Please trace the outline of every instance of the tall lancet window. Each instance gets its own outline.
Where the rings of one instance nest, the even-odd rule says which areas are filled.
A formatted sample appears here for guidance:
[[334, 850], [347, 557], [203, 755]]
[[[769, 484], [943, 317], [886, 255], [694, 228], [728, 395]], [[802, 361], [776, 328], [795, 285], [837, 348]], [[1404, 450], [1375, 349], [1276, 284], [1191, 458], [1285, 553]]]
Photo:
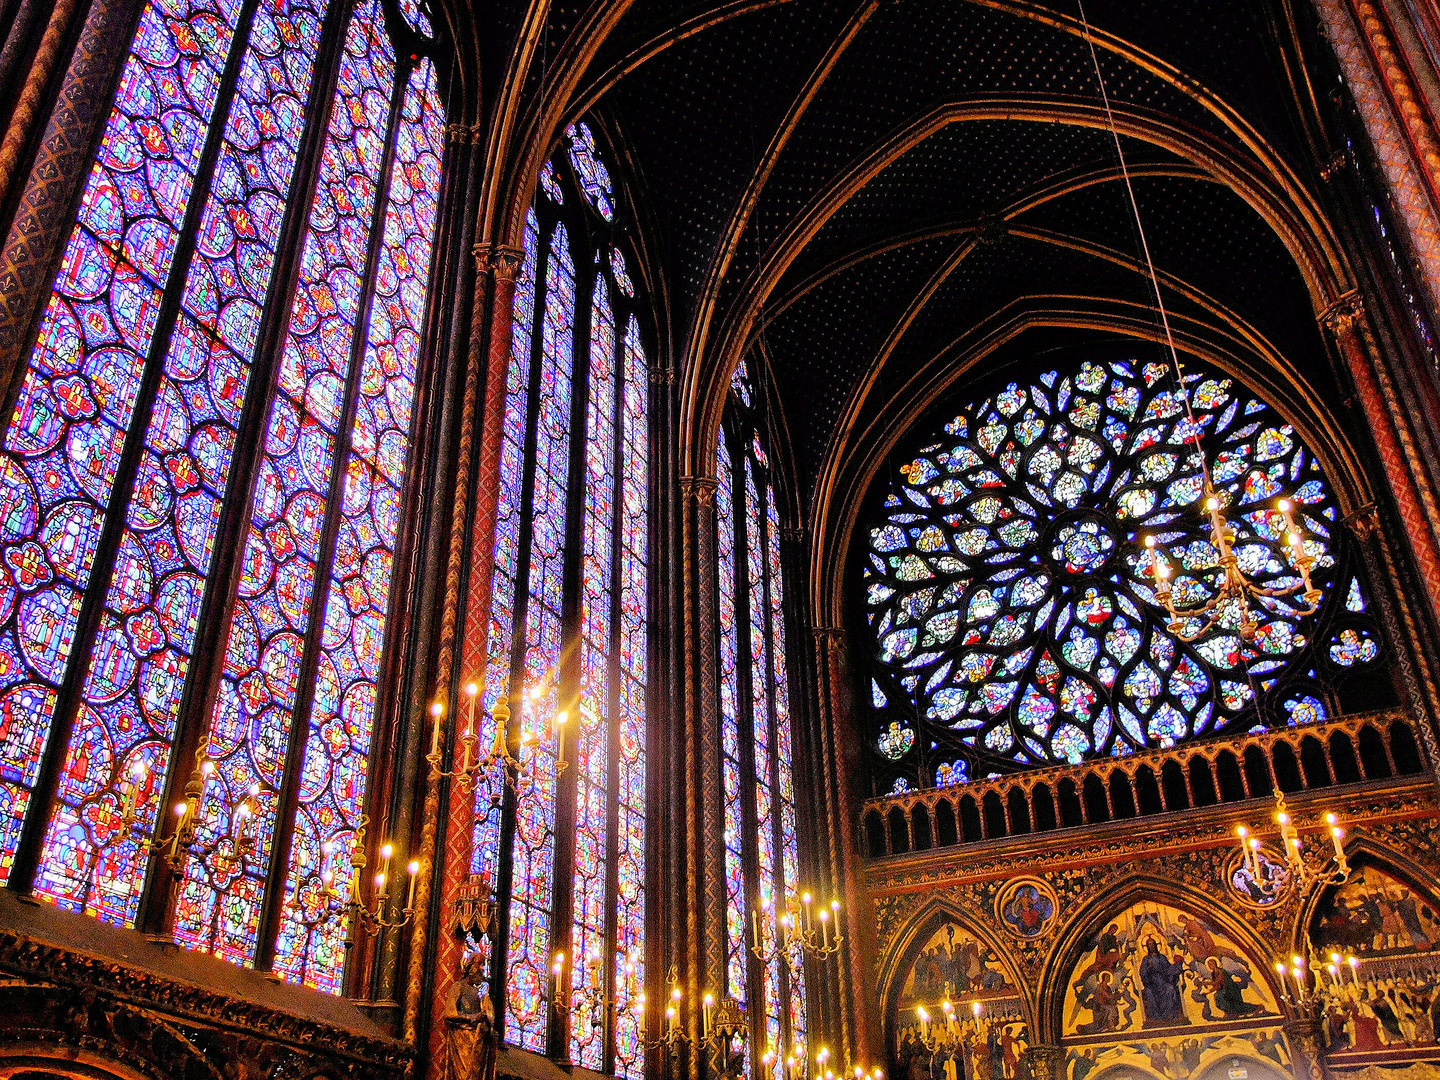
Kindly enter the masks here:
[[18, 870], [41, 898], [127, 926], [168, 901], [150, 839], [171, 834], [170, 813], [193, 773], [204, 782], [172, 922], [180, 942], [244, 964], [270, 960], [284, 977], [337, 993], [342, 979], [346, 873], [327, 895], [319, 875], [346, 866], [361, 812], [395, 583], [392, 573], [421, 365], [445, 130], [427, 17], [411, 0], [322, 4], [309, 0], [153, 0], [143, 12], [4, 441], [0, 563], [0, 878]]
[[[589, 127], [580, 122], [542, 173], [540, 191], [526, 221], [524, 262], [517, 284], [512, 358], [508, 378], [484, 707], [488, 713], [508, 685], [514, 738], [528, 766], [524, 782], [511, 787], [493, 779], [477, 790], [471, 872], [495, 889], [501, 913], [490, 950], [490, 979], [504, 987], [504, 1036], [509, 1043], [597, 1070], [638, 1077], [643, 1071], [642, 1017], [644, 976], [648, 501], [648, 376], [641, 298], [627, 265], [625, 229], [617, 222], [617, 198]], [[547, 1006], [558, 963], [577, 1003], [594, 991], [619, 1007], [575, 1015], [568, 1033], [550, 1026], [555, 1011]]]
[[[772, 464], [765, 448], [764, 398], [742, 364], [733, 378], [729, 408], [717, 445], [720, 687], [727, 894], [727, 990], [730, 997], [748, 1007], [753, 1029], [762, 1033], [749, 1052], [805, 1061], [806, 1009], [803, 965], [778, 959], [778, 919], [798, 894], [799, 860], [792, 763], [794, 754], [783, 604], [779, 517], [772, 480]], [[757, 932], [771, 961], [762, 964], [750, 947]]]

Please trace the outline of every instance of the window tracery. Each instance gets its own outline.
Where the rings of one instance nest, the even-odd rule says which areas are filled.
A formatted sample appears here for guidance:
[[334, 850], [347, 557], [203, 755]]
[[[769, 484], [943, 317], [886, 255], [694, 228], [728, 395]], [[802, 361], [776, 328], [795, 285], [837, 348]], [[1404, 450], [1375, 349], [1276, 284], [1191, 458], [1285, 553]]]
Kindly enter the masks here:
[[[760, 397], [743, 363], [735, 373], [729, 410], [717, 446], [718, 595], [721, 734], [726, 890], [727, 990], [730, 997], [751, 1011], [753, 1037], [746, 1053], [804, 1060], [806, 1041], [806, 987], [802, 963], [779, 958], [777, 919], [798, 891], [799, 847], [793, 772], [793, 740], [784, 618], [779, 516], [764, 439], [765, 423]], [[757, 931], [770, 961], [762, 964], [749, 947]]]
[[1211, 473], [1237, 535], [1234, 546], [1244, 572], [1261, 587], [1279, 589], [1294, 583], [1273, 501], [1285, 493], [1298, 503], [1307, 552], [1316, 558], [1325, 599], [1315, 619], [1303, 619], [1293, 598], [1262, 597], [1259, 629], [1252, 642], [1241, 639], [1237, 610], [1226, 611], [1215, 631], [1187, 644], [1199, 626], [1172, 622], [1155, 598], [1141, 539], [1152, 534], [1175, 572], [1174, 595], [1182, 608], [1214, 596], [1223, 569], [1195, 512], [1205, 465], [1195, 452], [1179, 389], [1165, 364], [1092, 360], [972, 401], [916, 444], [884, 487], [864, 558], [864, 606], [874, 646], [871, 686], [881, 773], [902, 790], [913, 780], [941, 785], [1024, 767], [1070, 763], [1272, 722], [1306, 723], [1325, 718], [1334, 700], [1329, 688], [1351, 667], [1372, 664], [1382, 651], [1378, 633], [1364, 612], [1363, 587], [1345, 553], [1334, 496], [1310, 449], [1274, 409], [1219, 372], [1192, 363], [1185, 385]]
[[[222, 684], [206, 730], [187, 729], [217, 763], [199, 808], [196, 855], [180, 891], [175, 936], [190, 946], [251, 964], [266, 911], [280, 927], [274, 967], [286, 977], [337, 993], [343, 976], [342, 898], [320, 898], [322, 849], [349, 846], [365, 795], [378, 668], [387, 638], [396, 524], [412, 426], [445, 139], [426, 16], [413, 3], [387, 16], [379, 0], [338, 7], [337, 74], [320, 52], [325, 8], [302, 0], [147, 5], [127, 60], [5, 443], [0, 876], [9, 875], [23, 831], [39, 845], [34, 892], [71, 909], [134, 925], [144, 898], [154, 832], [191, 714]], [[305, 214], [295, 300], [287, 310], [278, 247], [285, 220]], [[307, 128], [333, 95], [328, 129], [315, 161], [303, 160]], [[47, 760], [59, 773], [54, 807], [29, 804]], [[218, 547], [226, 521], [249, 521], [242, 554]], [[197, 641], [217, 637], [225, 649], [223, 671], [196, 657]], [[272, 860], [285, 860], [283, 896], [266, 889]], [[239, 818], [246, 813], [253, 850], [237, 850]], [[284, 343], [273, 359], [263, 345], [268, 333]]]
[[[542, 173], [539, 192], [527, 218], [507, 393], [484, 707], [490, 711], [507, 681], [533, 779], [518, 791], [492, 780], [476, 789], [471, 874], [495, 886], [502, 914], [488, 978], [503, 987], [506, 1040], [538, 1053], [560, 1054], [587, 1068], [634, 1077], [644, 1072], [641, 996], [645, 982], [645, 825], [648, 652], [648, 369], [637, 292], [628, 270], [610, 182], [589, 128], [577, 124]], [[621, 1003], [609, 1024], [575, 1013], [565, 1047], [553, 1045], [550, 996], [558, 956], [576, 1003], [593, 993]], [[563, 770], [555, 753], [557, 719], [563, 715], [575, 747]]]

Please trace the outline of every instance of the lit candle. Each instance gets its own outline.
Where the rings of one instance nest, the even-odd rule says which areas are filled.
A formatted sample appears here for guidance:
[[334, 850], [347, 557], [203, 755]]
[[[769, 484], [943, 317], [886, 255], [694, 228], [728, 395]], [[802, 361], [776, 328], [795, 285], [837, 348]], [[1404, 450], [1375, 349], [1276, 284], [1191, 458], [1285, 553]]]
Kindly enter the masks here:
[[380, 852], [382, 859], [381, 877], [388, 879], [391, 859], [393, 854], [393, 846], [389, 842], [381, 846]]
[[922, 1038], [928, 1037], [928, 1031], [930, 1018], [926, 1009], [922, 1006], [916, 1006], [916, 1012], [921, 1025], [922, 1033]]
[[1242, 863], [1245, 870], [1253, 878], [1257, 877], [1252, 869], [1250, 851], [1248, 842], [1249, 830], [1243, 825], [1237, 825], [1236, 830], [1242, 853]]
[[478, 684], [471, 682], [464, 688], [468, 701], [467, 727], [463, 741], [463, 750], [462, 771], [468, 771], [471, 763], [471, 750], [475, 740], [475, 712], [476, 698], [478, 694]]
[[805, 923], [804, 927], [806, 934], [810, 934], [813, 930], [811, 915], [812, 895], [807, 891], [802, 894], [802, 901]]
[[822, 908], [818, 913], [821, 929], [821, 949], [828, 949], [829, 945], [828, 938], [829, 910]]
[[947, 1030], [953, 1030], [954, 1024], [954, 1009], [948, 998], [942, 1001], [942, 1012], [944, 1013], [946, 1026]]
[[1345, 855], [1343, 847], [1344, 830], [1338, 824], [1338, 817], [1333, 813], [1327, 813], [1325, 819], [1329, 827], [1337, 863], [1344, 863]]
[[1303, 995], [1305, 988], [1305, 962], [1303, 958], [1297, 955], [1291, 956], [1291, 970], [1298, 989]]
[[702, 1000], [702, 1036], [708, 1039], [711, 1020], [711, 1011], [714, 1004], [712, 993], [706, 992]]
[[1352, 973], [1354, 984], [1357, 988], [1361, 985], [1358, 976], [1358, 971], [1360, 964], [1359, 958], [1352, 955], [1346, 956], [1346, 962]]
[[431, 757], [438, 759], [440, 755], [440, 744], [442, 720], [444, 709], [443, 705], [437, 701], [430, 706], [430, 711], [433, 718]]
[[412, 860], [407, 866], [407, 870], [409, 877], [408, 893], [405, 911], [407, 912], [414, 911], [414, 897], [417, 877], [420, 867], [420, 862]]
[[983, 1010], [983, 1006], [981, 1002], [977, 1000], [972, 1005], [972, 1010], [974, 1017], [978, 1022], [980, 1018]]

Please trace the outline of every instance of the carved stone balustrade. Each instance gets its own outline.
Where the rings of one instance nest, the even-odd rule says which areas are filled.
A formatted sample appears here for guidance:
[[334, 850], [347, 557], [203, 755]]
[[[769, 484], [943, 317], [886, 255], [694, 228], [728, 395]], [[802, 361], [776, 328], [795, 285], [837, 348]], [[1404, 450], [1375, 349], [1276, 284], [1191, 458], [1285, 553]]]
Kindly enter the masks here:
[[873, 858], [1052, 831], [1270, 797], [1275, 789], [1290, 793], [1417, 775], [1428, 771], [1413, 729], [1414, 720], [1401, 710], [1348, 715], [1327, 723], [1225, 738], [1074, 765], [1032, 770], [955, 785], [867, 799], [861, 811], [861, 848]]

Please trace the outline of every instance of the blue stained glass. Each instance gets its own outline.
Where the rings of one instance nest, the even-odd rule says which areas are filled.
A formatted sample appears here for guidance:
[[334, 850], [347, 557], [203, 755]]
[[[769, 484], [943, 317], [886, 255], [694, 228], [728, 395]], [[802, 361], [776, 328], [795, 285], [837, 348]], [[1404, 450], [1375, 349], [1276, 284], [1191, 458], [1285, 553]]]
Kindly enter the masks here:
[[[586, 488], [581, 559], [581, 672], [576, 759], [577, 787], [573, 892], [574, 932], [572, 939], [573, 955], [586, 961], [570, 965], [574, 991], [604, 991], [605, 968], [589, 962], [591, 956], [603, 957], [606, 916], [609, 793], [607, 772], [609, 743], [612, 577], [616, 466], [616, 328], [604, 276], [597, 276], [593, 291], [589, 369], [585, 463]], [[572, 1026], [570, 1056], [577, 1063], [597, 1071], [604, 1068], [604, 1024], [595, 1025], [583, 1017]]]
[[[631, 315], [624, 338], [620, 508], [619, 618], [620, 672], [618, 731], [618, 828], [614, 856], [617, 866], [617, 928], [615, 984], [625, 1001], [635, 1000], [628, 986], [643, 987], [645, 972], [645, 847], [648, 650], [648, 482], [649, 476], [648, 371], [638, 323]], [[645, 1073], [645, 1052], [640, 1014], [633, 1008], [620, 1008], [615, 1023], [616, 1073], [631, 1080], [641, 1080]]]
[[585, 197], [608, 222], [614, 219], [614, 194], [608, 171], [600, 159], [594, 136], [588, 125], [582, 121], [567, 129], [570, 161], [575, 170]]
[[734, 470], [723, 432], [717, 438], [717, 501], [719, 584], [719, 644], [722, 769], [725, 833], [727, 902], [727, 987], [729, 995], [741, 1004], [747, 1000], [746, 969], [748, 952], [745, 886], [742, 851], [744, 821], [742, 805], [740, 751], [739, 629], [735, 602], [740, 581], [736, 564]]
[[[182, 691], [189, 666], [244, 394], [293, 169], [323, 12], [310, 3], [273, 1], [261, 5], [255, 15], [182, 296], [181, 310], [164, 359], [164, 374], [145, 439], [145, 452], [126, 512], [127, 530], [107, 590], [103, 623], [91, 661], [34, 889], [66, 907], [133, 925], [146, 869], [141, 840], [154, 830]], [[136, 822], [129, 838], [117, 836], [121, 809], [133, 788]], [[88, 752], [99, 740], [109, 748], [103, 760]]]
[[521, 699], [520, 729], [533, 762], [533, 782], [518, 801], [509, 928], [506, 1037], [526, 1049], [544, 1052], [547, 1026], [546, 987], [550, 979], [551, 917], [553, 894], [555, 763], [555, 718], [559, 709], [558, 666], [561, 655], [562, 586], [564, 573], [575, 276], [566, 230], [558, 225], [551, 243], [542, 330], [530, 565], [524, 663], [526, 692]]
[[[0, 568], [0, 882], [6, 879], [53, 718], [57, 690], [70, 661], [82, 596], [90, 580], [101, 528], [106, 513], [179, 236], [239, 13], [235, 0], [145, 5], [41, 326], [0, 457], [7, 487]], [[114, 809], [97, 805], [90, 821], [70, 836], [85, 843], [86, 829], [106, 831]], [[125, 875], [119, 865], [94, 867], [107, 880]], [[118, 897], [113, 914], [123, 918], [128, 902]]]
[[302, 760], [300, 792], [274, 968], [288, 979], [332, 993], [341, 992], [346, 924], [340, 913], [348, 892], [341, 873], [338, 899], [326, 895], [327, 852], [346, 851], [359, 825], [367, 779], [382, 653], [386, 640], [393, 558], [400, 521], [401, 491], [406, 468], [444, 147], [444, 118], [433, 66], [426, 59], [410, 74], [402, 105], [382, 228], [382, 241], [345, 475], [342, 515], [330, 575], [316, 684]]
[[[355, 10], [346, 34], [334, 104], [300, 263], [300, 271], [254, 495], [239, 591], [228, 633], [224, 668], [209, 731], [208, 751], [215, 760], [214, 793], [205, 799], [199, 814], [198, 842], [204, 854], [188, 860], [174, 922], [176, 937], [189, 946], [244, 964], [254, 957], [262, 895], [276, 822], [275, 805], [292, 724], [305, 636], [311, 613], [321, 536], [356, 327], [361, 324], [360, 288], [385, 140], [380, 126], [388, 119], [395, 60], [377, 0], [364, 0]], [[238, 827], [228, 807], [238, 807], [253, 784], [260, 788], [250, 833], [256, 842], [252, 854], [237, 850]]]
[[[1179, 607], [1192, 610], [1216, 595], [1224, 571], [1196, 506], [1204, 484], [1191, 426], [1171, 375], [1163, 367], [1085, 363], [964, 406], [950, 423], [918, 435], [871, 531], [864, 584], [877, 664], [895, 682], [915, 689], [924, 715], [961, 733], [983, 765], [1049, 765], [1161, 746], [1226, 729], [1252, 702], [1247, 673], [1273, 680], [1303, 652], [1307, 633], [1298, 595], [1263, 597], [1252, 604], [1261, 625], [1252, 640], [1241, 639], [1236, 605], [1221, 606], [1218, 624], [1192, 644], [1180, 640], [1158, 598], [1145, 536], [1153, 536]], [[1283, 546], [1283, 521], [1272, 500], [1285, 490], [1304, 506], [1305, 552], [1315, 559], [1315, 581], [1329, 602], [1335, 562], [1324, 521], [1335, 520], [1334, 500], [1314, 458], [1282, 417], [1222, 374], [1194, 362], [1185, 383], [1196, 426], [1212, 440], [1213, 479], [1236, 534], [1233, 547], [1241, 568], [1256, 585], [1281, 592], [1300, 583]], [[1185, 617], [1180, 630], [1189, 637], [1204, 628], [1198, 617]], [[1356, 652], [1337, 644], [1335, 662]]]

